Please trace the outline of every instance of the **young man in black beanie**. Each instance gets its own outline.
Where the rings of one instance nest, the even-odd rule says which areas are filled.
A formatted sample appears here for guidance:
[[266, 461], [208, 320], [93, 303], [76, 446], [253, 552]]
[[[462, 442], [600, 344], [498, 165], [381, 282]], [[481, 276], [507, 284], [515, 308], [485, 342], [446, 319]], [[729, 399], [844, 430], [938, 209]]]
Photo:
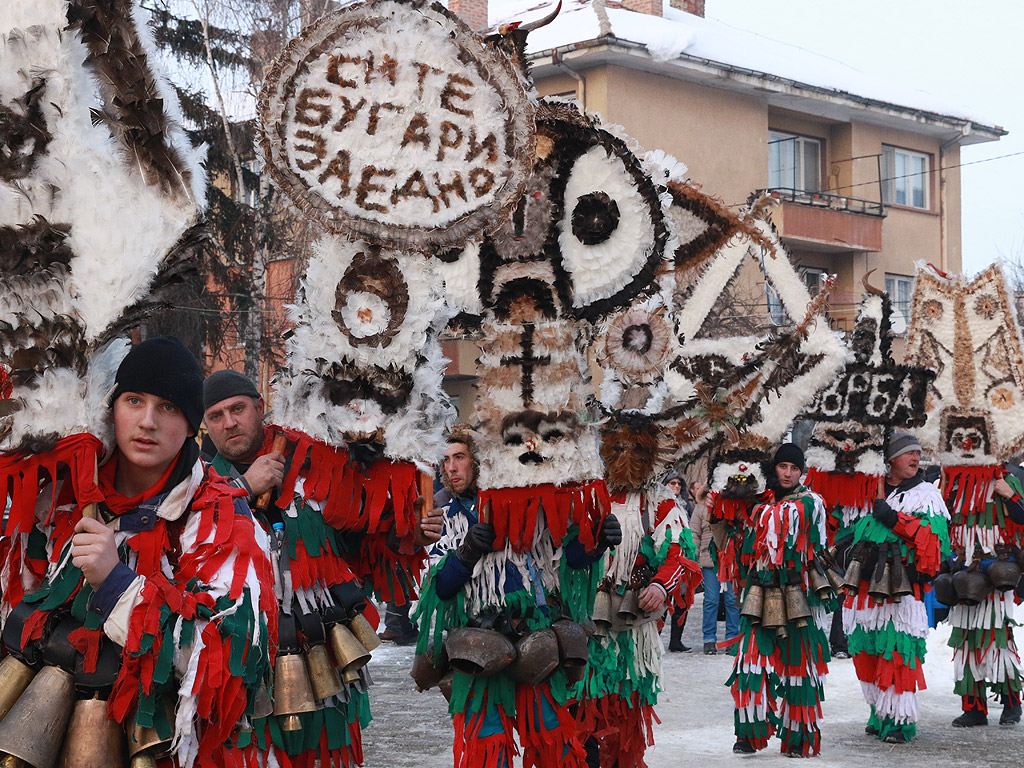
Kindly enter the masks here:
[[[265, 535], [255, 524], [240, 492], [221, 483], [200, 458], [194, 438], [202, 415], [202, 374], [194, 357], [176, 338], [158, 337], [135, 346], [121, 362], [110, 401], [116, 446], [99, 470], [98, 485], [104, 497], [95, 520], [84, 516], [72, 526], [54, 517], [37, 525], [54, 551], [51, 566], [32, 598], [26, 623], [29, 642], [43, 642], [43, 628], [50, 625], [44, 611], [67, 609], [78, 621], [73, 648], [104, 646], [119, 658], [107, 711], [130, 733], [136, 724], [154, 724], [160, 738], [174, 738], [174, 749], [159, 765], [236, 766], [255, 764], [254, 745], [238, 729], [239, 720], [251, 715], [256, 694], [269, 668], [269, 645], [276, 628], [276, 609]], [[26, 550], [25, 572], [37, 572], [30, 558], [47, 556]], [[169, 703], [176, 716], [164, 716]]]
[[[799, 482], [804, 468], [804, 455], [797, 445], [787, 442], [776, 451], [768, 477], [769, 492], [752, 508], [749, 520], [741, 532], [739, 571], [745, 582], [744, 601], [753, 593], [762, 595], [765, 608], [759, 622], [741, 614], [739, 640], [733, 673], [729, 680], [735, 704], [735, 754], [751, 754], [766, 747], [772, 734], [779, 735], [782, 752], [790, 757], [809, 757], [819, 754], [821, 705], [829, 655], [824, 627], [826, 607], [809, 588], [808, 575], [819, 548], [827, 546], [824, 501]], [[770, 605], [781, 609], [784, 600], [787, 609], [774, 612]]]

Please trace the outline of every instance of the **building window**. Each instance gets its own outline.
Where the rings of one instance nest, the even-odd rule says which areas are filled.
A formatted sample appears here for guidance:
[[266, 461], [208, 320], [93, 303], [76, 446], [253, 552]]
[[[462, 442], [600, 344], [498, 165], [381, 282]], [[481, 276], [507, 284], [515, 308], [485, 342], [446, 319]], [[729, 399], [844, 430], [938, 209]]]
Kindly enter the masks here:
[[883, 177], [882, 190], [884, 203], [925, 209], [929, 208], [929, 186], [930, 156], [923, 153], [882, 145], [882, 171]]
[[913, 278], [908, 276], [886, 273], [885, 278], [885, 289], [890, 298], [893, 310], [892, 327], [894, 333], [901, 334], [905, 332], [910, 315], [913, 292]]
[[261, 175], [263, 163], [261, 157], [257, 157], [249, 160], [245, 160], [241, 162], [243, 184], [245, 188], [243, 192], [242, 201], [250, 207], [257, 207], [259, 204], [261, 184]]
[[790, 189], [806, 192], [821, 192], [821, 142], [815, 139], [777, 131], [769, 131], [769, 186], [773, 188]]
[[809, 293], [812, 298], [816, 297], [820, 292], [825, 283], [827, 275], [825, 270], [816, 268], [806, 267], [800, 267], [799, 272], [803, 281], [807, 288]]

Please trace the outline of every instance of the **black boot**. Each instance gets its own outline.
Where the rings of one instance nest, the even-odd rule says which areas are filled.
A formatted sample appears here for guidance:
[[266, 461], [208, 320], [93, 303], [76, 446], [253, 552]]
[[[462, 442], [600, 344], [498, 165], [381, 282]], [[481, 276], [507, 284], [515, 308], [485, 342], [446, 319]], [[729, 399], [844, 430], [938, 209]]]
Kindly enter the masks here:
[[999, 725], [1015, 725], [1020, 723], [1022, 711], [1021, 703], [1019, 699], [1015, 700], [1004, 694], [1002, 697], [1003, 710], [999, 720]]
[[[691, 649], [684, 645], [681, 640], [688, 612], [681, 611], [677, 611], [672, 614], [670, 622], [670, 641], [668, 647], [669, 652], [687, 652]], [[677, 623], [680, 619], [682, 623]]]
[[987, 725], [987, 714], [977, 709], [973, 709], [967, 711], [952, 721], [953, 727], [963, 728], [967, 728]]

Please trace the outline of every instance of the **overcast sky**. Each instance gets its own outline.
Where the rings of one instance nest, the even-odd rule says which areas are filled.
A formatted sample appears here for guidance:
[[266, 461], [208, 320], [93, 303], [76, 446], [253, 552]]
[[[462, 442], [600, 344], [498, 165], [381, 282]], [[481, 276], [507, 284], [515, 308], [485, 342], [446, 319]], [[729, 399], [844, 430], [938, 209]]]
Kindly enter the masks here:
[[[1000, 141], [966, 147], [961, 155], [963, 192], [963, 270], [968, 275], [976, 273], [997, 258], [1024, 260], [1024, 199], [1019, 182], [1024, 175], [1024, 101], [1021, 78], [1024, 73], [1024, 2], [1020, 0], [860, 0], [856, 2], [831, 0], [705, 0], [707, 17], [838, 59], [865, 72], [892, 78], [968, 109], [1011, 132]], [[1016, 156], [989, 160], [1019, 152]]]

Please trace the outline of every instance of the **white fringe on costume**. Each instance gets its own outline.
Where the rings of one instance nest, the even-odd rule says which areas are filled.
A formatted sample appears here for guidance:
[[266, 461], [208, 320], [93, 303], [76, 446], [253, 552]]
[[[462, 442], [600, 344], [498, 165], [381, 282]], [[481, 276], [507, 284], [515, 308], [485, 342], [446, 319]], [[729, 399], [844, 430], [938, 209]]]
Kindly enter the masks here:
[[873, 683], [861, 681], [862, 692], [868, 705], [874, 707], [876, 713], [880, 718], [893, 720], [896, 725], [915, 723], [919, 720], [919, 711], [916, 692], [910, 692], [896, 693], [894, 688], [883, 690]]
[[[519, 573], [524, 587], [535, 595], [537, 586], [541, 587], [547, 592], [556, 594], [559, 590], [559, 566], [563, 551], [554, 544], [542, 509], [538, 514], [531, 550], [527, 552], [515, 552], [507, 541], [504, 551], [488, 553], [477, 562], [472, 577], [463, 588], [468, 599], [467, 610], [470, 615], [480, 615], [485, 609], [504, 605], [505, 597], [506, 564], [511, 564]], [[539, 585], [531, 575], [531, 567]]]
[[858, 627], [866, 631], [874, 632], [886, 629], [891, 621], [895, 630], [917, 638], [925, 638], [929, 631], [926, 608], [923, 603], [912, 596], [903, 596], [899, 603], [889, 601], [859, 609], [847, 607], [843, 607], [843, 623], [844, 633], [849, 635]]
[[[1020, 678], [1022, 669], [1020, 659], [1013, 636], [1009, 635], [1007, 648], [1001, 648], [991, 641], [985, 648], [969, 649], [966, 644], [954, 650], [954, 680], [959, 681], [964, 679], [965, 668], [969, 666], [974, 680], [997, 684]], [[1005, 592], [994, 592], [976, 606], [957, 605], [950, 608], [949, 621], [955, 627], [962, 629], [1002, 630], [1006, 626], [1016, 626], [1013, 614], [1015, 605], [1014, 594], [1012, 590]]]

